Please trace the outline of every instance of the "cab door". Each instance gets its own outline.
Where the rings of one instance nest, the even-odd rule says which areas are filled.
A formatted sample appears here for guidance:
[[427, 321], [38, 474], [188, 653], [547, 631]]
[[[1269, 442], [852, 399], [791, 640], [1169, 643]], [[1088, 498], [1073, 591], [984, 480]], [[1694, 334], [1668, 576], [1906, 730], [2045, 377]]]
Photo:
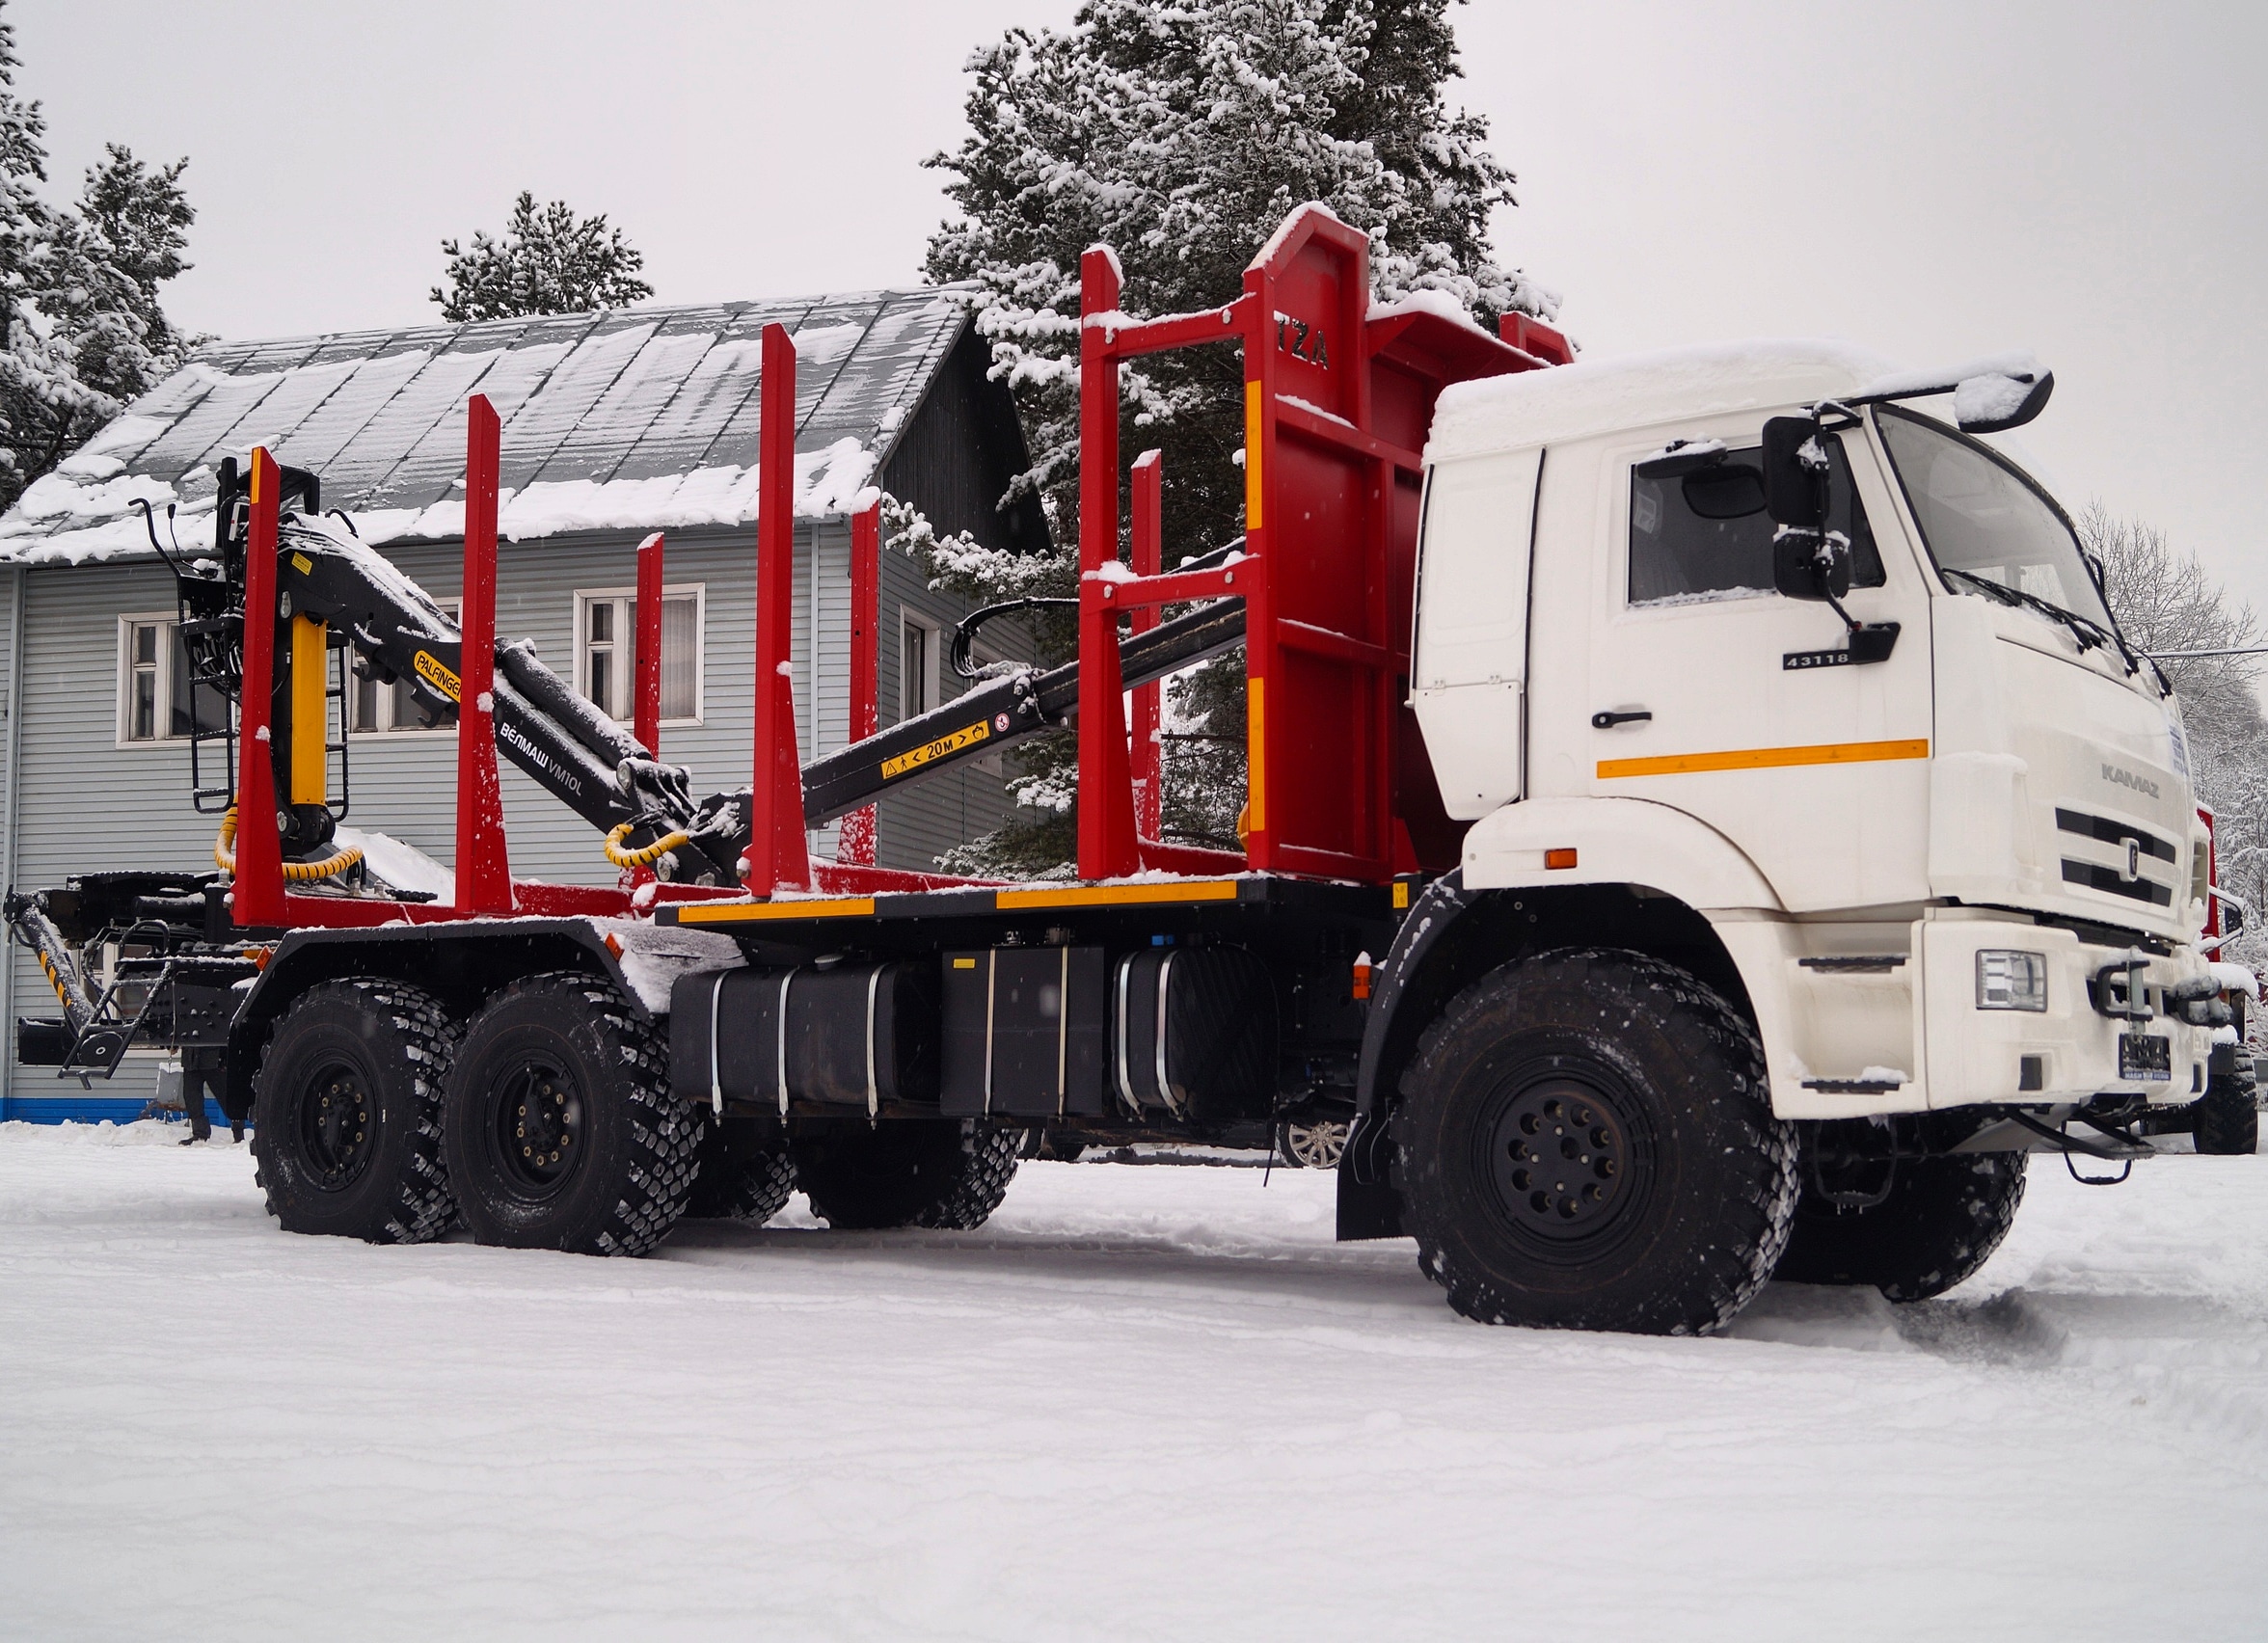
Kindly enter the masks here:
[[[1852, 538], [1855, 577], [1845, 606], [1860, 621], [1901, 624], [1889, 660], [1851, 665], [1844, 624], [1826, 603], [1785, 597], [1772, 589], [1772, 524], [1761, 503], [1742, 513], [1742, 488], [1723, 477], [1647, 479], [1633, 471], [1666, 443], [1659, 434], [1606, 451], [1590, 658], [1589, 792], [1672, 805], [1714, 827], [1748, 855], [1790, 910], [1870, 907], [1925, 898], [1931, 716], [1929, 597], [1864, 431], [1826, 436], [1835, 481], [1830, 525]], [[1725, 467], [1758, 467], [1760, 417], [1677, 432], [1728, 444]]]

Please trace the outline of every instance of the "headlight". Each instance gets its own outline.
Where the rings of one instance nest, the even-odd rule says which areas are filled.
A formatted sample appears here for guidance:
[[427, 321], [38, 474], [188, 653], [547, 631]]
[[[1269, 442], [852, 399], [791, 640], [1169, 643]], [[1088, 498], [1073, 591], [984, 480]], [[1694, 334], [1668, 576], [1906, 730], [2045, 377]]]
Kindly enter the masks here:
[[1976, 959], [1976, 1007], [1981, 1010], [2044, 1011], [2046, 1008], [2046, 963], [2044, 954], [2015, 950], [1979, 950]]

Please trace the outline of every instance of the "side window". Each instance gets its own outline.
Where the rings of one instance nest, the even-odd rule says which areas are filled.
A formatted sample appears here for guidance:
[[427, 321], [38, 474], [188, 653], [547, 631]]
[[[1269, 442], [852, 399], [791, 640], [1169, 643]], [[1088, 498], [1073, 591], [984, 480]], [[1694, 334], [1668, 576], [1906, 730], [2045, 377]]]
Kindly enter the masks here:
[[120, 666], [119, 741], [134, 743], [153, 743], [189, 739], [194, 729], [218, 733], [226, 730], [231, 721], [228, 698], [211, 685], [192, 685], [189, 655], [179, 639], [176, 618], [163, 616], [122, 618], [120, 624]]
[[900, 719], [911, 718], [939, 705], [939, 662], [942, 646], [940, 629], [908, 611], [903, 611], [900, 655]]
[[[637, 602], [634, 590], [609, 589], [579, 591], [576, 625], [578, 687], [585, 697], [617, 721], [632, 722], [635, 712]], [[701, 716], [700, 684], [702, 667], [704, 586], [693, 585], [664, 587], [662, 611], [661, 716], [663, 722], [698, 722]]]
[[[1634, 473], [1632, 480], [1628, 601], [1631, 606], [1669, 606], [1769, 595], [1773, 592], [1772, 543], [1777, 526], [1762, 509], [1730, 519], [1705, 517], [1689, 503], [1686, 478], [1648, 479]], [[1880, 557], [1855, 489], [1840, 436], [1826, 440], [1833, 483], [1829, 528], [1846, 533], [1852, 541], [1854, 587], [1879, 587], [1885, 580]], [[1730, 449], [1725, 464], [1760, 469], [1760, 445]]]

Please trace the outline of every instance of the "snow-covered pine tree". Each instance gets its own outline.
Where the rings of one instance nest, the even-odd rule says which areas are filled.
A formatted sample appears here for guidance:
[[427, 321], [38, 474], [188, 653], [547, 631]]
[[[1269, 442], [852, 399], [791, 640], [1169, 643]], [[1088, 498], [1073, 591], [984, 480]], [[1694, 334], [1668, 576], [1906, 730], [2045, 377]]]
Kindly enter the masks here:
[[179, 184], [186, 159], [152, 171], [115, 143], [87, 174], [83, 195], [73, 207], [60, 210], [44, 202], [36, 186], [45, 181], [44, 124], [40, 107], [14, 92], [14, 28], [0, 20], [0, 507], [12, 506], [28, 487], [176, 366], [195, 339], [179, 336], [161, 310], [157, 287], [189, 267], [181, 256], [194, 216]]
[[[1067, 31], [1015, 29], [970, 58], [969, 136], [958, 150], [933, 156], [959, 214], [932, 238], [927, 267], [932, 279], [980, 281], [985, 292], [978, 323], [1023, 412], [1033, 463], [1016, 487], [1041, 496], [1059, 550], [1036, 562], [902, 532], [942, 584], [979, 599], [1076, 589], [1078, 258], [1090, 244], [1110, 243], [1123, 262], [1127, 311], [1159, 314], [1212, 306], [1238, 294], [1244, 266], [1293, 207], [1313, 199], [1372, 234], [1372, 275], [1382, 298], [1425, 288], [1448, 292], [1486, 325], [1507, 310], [1551, 317], [1556, 297], [1494, 260], [1487, 234], [1494, 208], [1512, 202], [1513, 175], [1487, 151], [1485, 121], [1448, 107], [1445, 86], [1460, 71], [1445, 0], [1088, 0]], [[1163, 449], [1168, 559], [1232, 541], [1241, 529], [1241, 364], [1226, 348], [1165, 355], [1123, 372], [1126, 450]], [[1170, 837], [1231, 846], [1244, 790], [1242, 658], [1226, 658], [1182, 680], [1174, 691], [1164, 825]], [[1072, 853], [1075, 768], [1067, 736], [1038, 744], [1014, 787], [1026, 818], [952, 859], [963, 869], [1023, 875], [1059, 869]], [[1067, 649], [1066, 622], [1052, 636]]]
[[638, 275], [644, 258], [601, 213], [580, 219], [563, 200], [537, 208], [528, 191], [522, 191], [500, 240], [476, 229], [469, 251], [453, 239], [443, 241], [448, 285], [432, 289], [429, 296], [451, 321], [597, 311], [633, 305], [653, 296], [653, 287]]

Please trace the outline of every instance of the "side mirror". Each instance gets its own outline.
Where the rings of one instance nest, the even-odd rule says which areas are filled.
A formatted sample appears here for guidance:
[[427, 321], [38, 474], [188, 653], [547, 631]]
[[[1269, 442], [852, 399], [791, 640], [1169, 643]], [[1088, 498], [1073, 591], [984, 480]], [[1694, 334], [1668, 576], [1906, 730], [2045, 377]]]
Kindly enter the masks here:
[[1818, 471], [1801, 455], [1804, 446], [1820, 435], [1818, 424], [1808, 417], [1781, 417], [1766, 420], [1762, 437], [1762, 482], [1768, 514], [1779, 525], [1814, 529], [1822, 528], [1826, 520]]
[[2226, 938], [2232, 938], [2242, 933], [2246, 925], [2246, 915], [2243, 905], [2232, 901], [2223, 900], [2221, 917], [2222, 929]]
[[1793, 599], [1838, 601], [1847, 596], [1851, 585], [1853, 567], [1850, 546], [1841, 536], [1786, 533], [1774, 539], [1773, 550], [1775, 590]]

